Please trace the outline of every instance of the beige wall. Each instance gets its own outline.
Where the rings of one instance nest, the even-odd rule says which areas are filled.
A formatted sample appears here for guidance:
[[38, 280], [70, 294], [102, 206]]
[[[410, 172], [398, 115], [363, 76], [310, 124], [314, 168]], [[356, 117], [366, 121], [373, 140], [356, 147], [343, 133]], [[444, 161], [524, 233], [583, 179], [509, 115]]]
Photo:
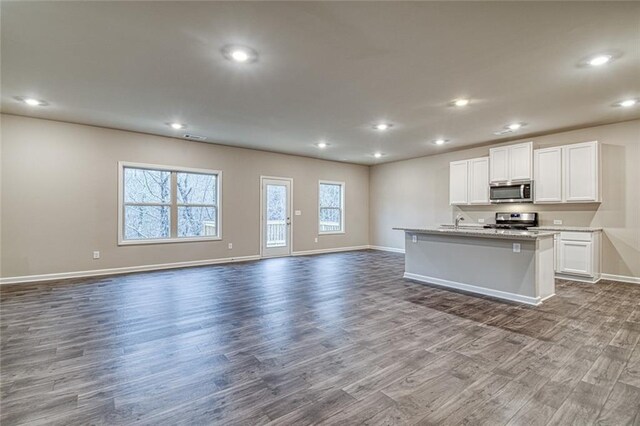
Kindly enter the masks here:
[[562, 219], [564, 225], [604, 227], [603, 250], [603, 273], [640, 277], [640, 119], [635, 121], [583, 129], [540, 137], [524, 139], [520, 141], [534, 140], [534, 148], [547, 147], [596, 140], [602, 142], [602, 184], [603, 202], [599, 204], [541, 205], [524, 204], [501, 206], [473, 206], [453, 207], [448, 205], [449, 161], [488, 156], [489, 146], [475, 148], [375, 166], [370, 169], [370, 244], [378, 246], [404, 248], [403, 232], [391, 230], [395, 226], [416, 227], [451, 223], [456, 214], [463, 213], [468, 223], [477, 222], [480, 217], [492, 222], [495, 211], [539, 211], [541, 224], [552, 225], [554, 219]]
[[[294, 209], [302, 211], [302, 216], [293, 216], [293, 251], [299, 251], [368, 245], [369, 213], [368, 167], [287, 155], [201, 143], [102, 128], [15, 116], [1, 115], [2, 136], [1, 175], [1, 277], [11, 277], [245, 256], [259, 254], [259, 176], [264, 175], [290, 177], [294, 179], [293, 192]], [[117, 161], [127, 161], [223, 170], [222, 207], [223, 241], [130, 246], [117, 247]], [[344, 181], [346, 185], [346, 234], [317, 236], [317, 202], [318, 180]], [[101, 260], [92, 260], [93, 250], [101, 250]], [[226, 249], [231, 241], [234, 250]]]
[[[299, 251], [368, 245], [403, 248], [403, 233], [390, 230], [394, 226], [420, 226], [450, 223], [457, 213], [464, 213], [468, 223], [484, 218], [489, 222], [498, 208], [494, 206], [452, 207], [448, 205], [448, 166], [450, 161], [488, 155], [488, 146], [369, 167], [180, 140], [136, 133], [1, 114], [0, 178], [2, 187], [0, 217], [0, 277], [10, 277], [259, 255], [259, 175], [289, 176], [294, 179], [294, 209], [302, 210], [302, 216], [294, 216], [294, 250]], [[223, 170], [223, 241], [117, 247], [117, 164], [119, 160]], [[603, 272], [640, 278], [640, 120], [533, 138], [536, 148], [594, 140], [602, 142], [603, 200], [602, 204], [540, 205], [505, 205], [499, 210], [540, 211], [541, 224], [552, 224], [554, 219], [562, 219], [565, 225], [604, 226], [603, 251]], [[317, 236], [317, 183], [319, 179], [346, 181], [346, 235]], [[101, 250], [101, 260], [92, 260], [92, 250]], [[229, 242], [233, 243], [233, 250], [226, 249]]]

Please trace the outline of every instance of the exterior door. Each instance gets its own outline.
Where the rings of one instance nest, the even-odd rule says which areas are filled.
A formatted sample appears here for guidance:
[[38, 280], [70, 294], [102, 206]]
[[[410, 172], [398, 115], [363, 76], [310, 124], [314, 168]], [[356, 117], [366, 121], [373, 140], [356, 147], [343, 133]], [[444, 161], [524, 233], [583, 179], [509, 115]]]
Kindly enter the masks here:
[[261, 222], [262, 235], [261, 240], [262, 245], [261, 250], [262, 257], [285, 256], [291, 255], [291, 180], [284, 178], [263, 178], [261, 180], [262, 205]]

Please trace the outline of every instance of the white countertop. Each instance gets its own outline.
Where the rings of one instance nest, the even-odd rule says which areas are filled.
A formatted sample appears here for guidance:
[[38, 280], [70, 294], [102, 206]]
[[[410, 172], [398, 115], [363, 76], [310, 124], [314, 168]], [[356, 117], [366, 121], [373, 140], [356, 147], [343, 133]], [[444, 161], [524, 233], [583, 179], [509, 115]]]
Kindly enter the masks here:
[[571, 226], [555, 225], [553, 226], [541, 226], [528, 228], [529, 230], [546, 231], [559, 231], [580, 232], [595, 232], [602, 231], [603, 228], [599, 227], [585, 227]]
[[407, 232], [430, 234], [488, 238], [509, 239], [534, 239], [550, 237], [557, 233], [557, 231], [535, 230], [534, 231], [487, 229], [477, 226], [461, 226], [457, 228], [451, 227], [438, 227], [410, 228], [394, 227], [393, 230], [401, 230]]

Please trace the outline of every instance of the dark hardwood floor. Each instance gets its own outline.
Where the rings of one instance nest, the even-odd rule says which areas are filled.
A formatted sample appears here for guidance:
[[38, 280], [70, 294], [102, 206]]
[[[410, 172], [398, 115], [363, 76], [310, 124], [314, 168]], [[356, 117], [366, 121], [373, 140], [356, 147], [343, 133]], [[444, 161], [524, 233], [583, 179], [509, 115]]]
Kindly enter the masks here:
[[640, 424], [640, 286], [604, 281], [595, 285], [558, 281], [556, 296], [537, 309], [453, 292], [402, 279], [403, 255], [371, 251], [363, 251], [305, 257], [282, 258], [248, 263], [26, 285], [1, 287], [1, 425], [19, 424], [307, 424], [448, 424], [497, 425]]

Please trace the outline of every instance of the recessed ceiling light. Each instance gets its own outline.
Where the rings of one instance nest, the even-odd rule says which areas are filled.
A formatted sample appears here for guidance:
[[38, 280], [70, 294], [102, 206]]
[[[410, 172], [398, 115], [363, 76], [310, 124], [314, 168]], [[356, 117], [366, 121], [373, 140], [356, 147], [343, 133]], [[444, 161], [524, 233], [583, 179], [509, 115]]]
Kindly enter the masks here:
[[378, 158], [382, 157], [382, 153], [378, 152], [376, 152], [375, 154], [374, 152], [374, 157], [377, 158]]
[[42, 103], [38, 100], [32, 98], [28, 98], [24, 100], [25, 103], [31, 106], [40, 106], [41, 104]]
[[393, 124], [389, 123], [384, 123], [378, 123], [373, 126], [374, 129], [380, 131], [385, 131], [393, 127]]
[[186, 125], [185, 125], [181, 123], [175, 122], [171, 122], [173, 123], [168, 123], [170, 127], [176, 130], [178, 130], [186, 128]]
[[443, 145], [448, 142], [448, 140], [440, 138], [433, 141], [434, 144], [437, 145]]
[[516, 122], [517, 123], [511, 123], [505, 127], [512, 131], [515, 131], [521, 128], [525, 125], [524, 123], [520, 123]]
[[617, 103], [616, 105], [622, 107], [630, 107], [634, 106], [638, 104], [638, 100], [636, 99], [627, 99]]
[[242, 63], [249, 63], [257, 61], [258, 56], [257, 52], [253, 49], [249, 47], [236, 45], [227, 45], [222, 48], [222, 52], [224, 57], [235, 62]]
[[29, 97], [25, 97], [17, 96], [19, 97], [15, 97], [15, 99], [26, 104], [30, 106], [45, 106], [49, 104], [45, 101]]
[[468, 100], [470, 99], [458, 99], [453, 101], [453, 105], [454, 105], [458, 107], [463, 107], [468, 105], [470, 101]]
[[612, 55], [605, 54], [602, 54], [591, 57], [588, 61], [589, 66], [600, 66], [606, 64], [611, 61], [612, 57]]
[[320, 142], [316, 144], [317, 147], [321, 149], [323, 149], [327, 147], [329, 145], [325, 142]]

